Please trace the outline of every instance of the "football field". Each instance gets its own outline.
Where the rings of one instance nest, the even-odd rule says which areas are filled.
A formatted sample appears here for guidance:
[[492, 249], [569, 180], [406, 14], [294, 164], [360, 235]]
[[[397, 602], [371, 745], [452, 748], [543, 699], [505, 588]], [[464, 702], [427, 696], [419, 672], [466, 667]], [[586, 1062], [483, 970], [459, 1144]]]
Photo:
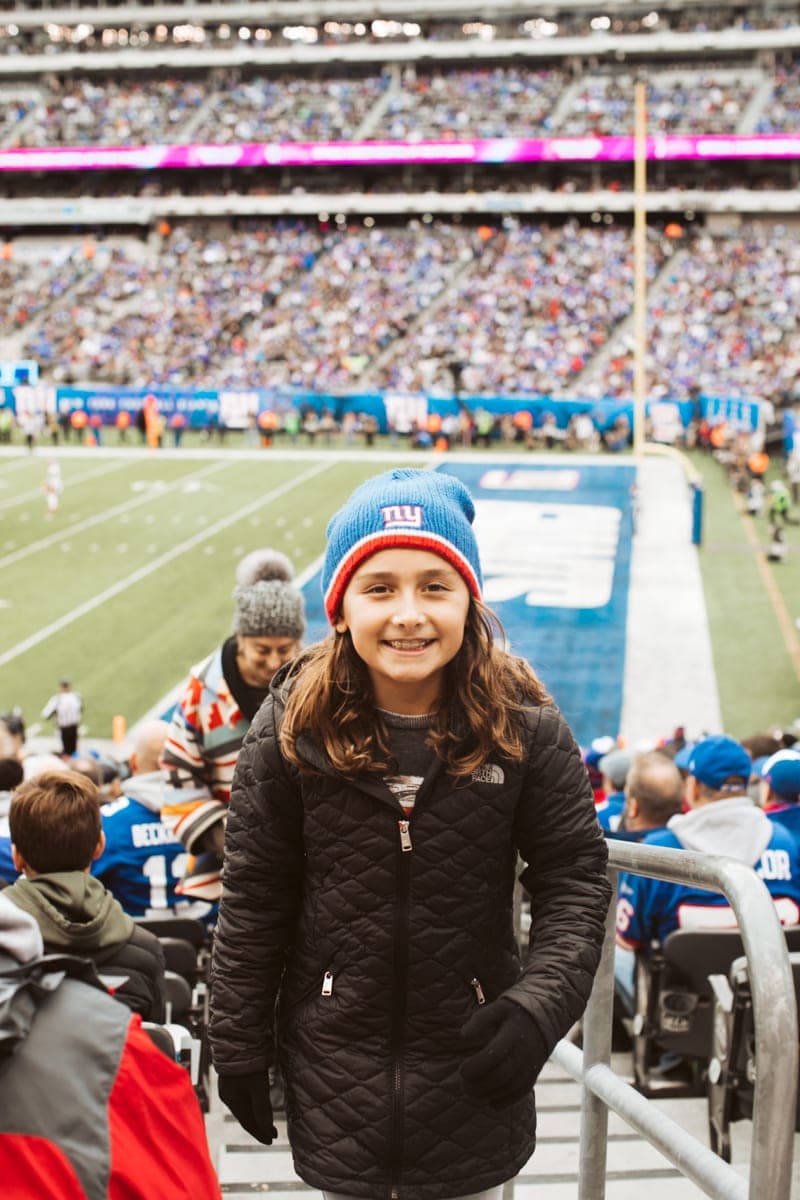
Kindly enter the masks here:
[[0, 680], [3, 707], [18, 705], [32, 722], [61, 677], [68, 677], [84, 697], [86, 731], [97, 738], [110, 736], [113, 715], [122, 714], [131, 725], [177, 683], [189, 668], [230, 631], [233, 611], [234, 570], [241, 556], [255, 548], [272, 544], [290, 554], [298, 574], [322, 552], [326, 519], [358, 482], [377, 470], [374, 464], [340, 461], [332, 454], [316, 460], [252, 457], [226, 453], [202, 457], [103, 451], [95, 456], [63, 451], [59, 456], [64, 484], [58, 514], [48, 521], [42, 488], [46, 459], [43, 454], [0, 461]]
[[[289, 554], [306, 595], [310, 641], [325, 631], [317, 579], [327, 520], [358, 482], [392, 465], [428, 466], [437, 459], [401, 450], [172, 450], [63, 448], [29, 454], [16, 447], [0, 457], [0, 710], [19, 706], [31, 727], [62, 676], [70, 679], [85, 699], [85, 734], [107, 739], [116, 713], [131, 726], [173, 690], [188, 670], [231, 631], [235, 566], [243, 554], [272, 545]], [[706, 624], [694, 601], [683, 615], [677, 611], [697, 569], [688, 541], [680, 472], [671, 477], [665, 497], [649, 499], [648, 506], [675, 505], [667, 524], [650, 535], [650, 555], [665, 577], [653, 587], [640, 550], [638, 571], [632, 570], [635, 470], [631, 459], [477, 453], [440, 458], [439, 466], [459, 475], [475, 495], [487, 600], [500, 616], [514, 651], [530, 659], [567, 715], [580, 741], [622, 729], [624, 710], [635, 731], [658, 737], [697, 711], [680, 703], [693, 684], [669, 673], [681, 651], [681, 627], [670, 631], [670, 621], [682, 620], [686, 654], [695, 657], [692, 623]], [[797, 683], [751, 550], [733, 541], [741, 524], [727, 492], [718, 493], [710, 517], [711, 542], [701, 554], [725, 724], [739, 736], [771, 721], [787, 723], [798, 715]], [[43, 485], [47, 463], [56, 456], [65, 482], [57, 515], [47, 518]], [[747, 606], [739, 629], [729, 603], [733, 577]], [[780, 583], [792, 604], [792, 562]], [[742, 671], [750, 674], [753, 706], [741, 688]], [[684, 557], [674, 565], [666, 542], [670, 536]], [[758, 681], [751, 662], [762, 663]]]

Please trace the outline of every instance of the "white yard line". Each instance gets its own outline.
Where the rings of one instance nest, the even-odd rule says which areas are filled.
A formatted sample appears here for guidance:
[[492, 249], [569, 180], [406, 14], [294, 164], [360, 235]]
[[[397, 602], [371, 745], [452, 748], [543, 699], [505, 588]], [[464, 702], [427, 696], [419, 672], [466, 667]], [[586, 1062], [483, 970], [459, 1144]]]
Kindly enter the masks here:
[[338, 461], [330, 456], [327, 462], [318, 464], [191, 537], [119, 581], [106, 590], [73, 609], [0, 655], [0, 667], [5, 665], [108, 601], [187, 552], [268, 504], [333, 467]]
[[[105, 463], [101, 466], [69, 479], [70, 486], [82, 483], [86, 481], [112, 472], [118, 469], [120, 464], [117, 460]], [[20, 493], [7, 499], [0, 501], [0, 509], [8, 508], [43, 497], [43, 490], [41, 486], [26, 492]]]
[[24, 466], [32, 460], [29, 454], [15, 454], [11, 458], [7, 447], [3, 447], [0, 453], [0, 461], [7, 460], [4, 467], [4, 471], [10, 471]]
[[224, 468], [225, 462], [215, 462], [167, 484], [161, 484], [134, 498], [77, 523], [66, 527], [46, 537], [12, 552], [0, 558], [0, 568], [8, 566], [40, 551], [45, 550], [58, 543], [105, 521], [148, 503], [182, 487], [188, 480], [203, 477]]

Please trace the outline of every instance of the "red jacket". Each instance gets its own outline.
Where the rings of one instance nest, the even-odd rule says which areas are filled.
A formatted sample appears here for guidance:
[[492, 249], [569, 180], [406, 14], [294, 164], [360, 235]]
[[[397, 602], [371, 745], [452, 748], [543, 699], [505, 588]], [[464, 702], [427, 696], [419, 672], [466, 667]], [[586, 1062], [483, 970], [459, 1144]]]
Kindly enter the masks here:
[[[10, 1004], [0, 1016], [0, 1034], [9, 1031], [15, 1048], [7, 1057], [0, 1051], [0, 1175], [4, 1200], [209, 1200], [220, 1200], [219, 1184], [209, 1156], [203, 1118], [187, 1073], [155, 1046], [141, 1026], [141, 1018], [92, 984], [68, 976], [58, 983], [46, 957], [25, 965], [24, 972], [37, 979], [35, 1006], [25, 1027], [32, 988], [19, 987], [20, 1005]], [[0, 954], [0, 977], [9, 968], [9, 959]], [[11, 1008], [16, 1008], [15, 1020], [8, 1019]], [[49, 990], [40, 994], [42, 980]]]

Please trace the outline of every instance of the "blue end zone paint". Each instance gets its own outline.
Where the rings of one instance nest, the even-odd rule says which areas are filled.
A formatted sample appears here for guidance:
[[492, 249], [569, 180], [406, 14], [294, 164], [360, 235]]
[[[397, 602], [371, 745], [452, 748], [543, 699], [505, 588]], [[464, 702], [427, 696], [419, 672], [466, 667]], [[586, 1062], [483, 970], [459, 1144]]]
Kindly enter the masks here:
[[[634, 465], [576, 464], [559, 460], [545, 464], [448, 463], [445, 469], [467, 484], [477, 504], [476, 528], [484, 571], [486, 599], [501, 619], [512, 650], [530, 661], [560, 706], [580, 743], [586, 747], [594, 736], [619, 733], [622, 704], [632, 525], [632, 488], [635, 481]], [[309, 626], [307, 642], [315, 641], [328, 631], [321, 598], [319, 573], [304, 586]]]

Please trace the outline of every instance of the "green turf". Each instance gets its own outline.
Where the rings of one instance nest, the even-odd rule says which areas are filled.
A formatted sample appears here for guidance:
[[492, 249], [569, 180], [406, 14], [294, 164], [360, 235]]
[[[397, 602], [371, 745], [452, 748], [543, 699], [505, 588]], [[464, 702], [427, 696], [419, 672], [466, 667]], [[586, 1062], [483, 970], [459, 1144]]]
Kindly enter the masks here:
[[[220, 461], [154, 459], [120, 463], [115, 470], [86, 479], [88, 458], [61, 459], [65, 488], [56, 520], [44, 520], [44, 498], [35, 483], [44, 475], [44, 461], [0, 460], [0, 621], [0, 707], [20, 706], [29, 723], [34, 721], [62, 675], [71, 678], [86, 700], [86, 733], [96, 737], [110, 737], [113, 715], [121, 713], [131, 725], [179, 681], [188, 668], [230, 631], [235, 564], [250, 549], [272, 544], [291, 555], [298, 573], [322, 553], [326, 520], [356, 484], [377, 470], [373, 462], [343, 463], [332, 453], [329, 462], [255, 461], [226, 456]], [[29, 647], [42, 630], [65, 621], [65, 614], [75, 616]]]
[[[47, 522], [42, 485], [47, 455], [45, 447], [35, 455], [0, 459], [0, 709], [18, 705], [33, 723], [61, 675], [70, 676], [86, 698], [86, 731], [93, 737], [110, 737], [112, 717], [120, 712], [130, 725], [181, 680], [187, 668], [210, 650], [230, 629], [235, 564], [246, 551], [271, 544], [289, 552], [299, 573], [322, 553], [326, 519], [356, 484], [387, 464], [369, 460], [343, 461], [334, 448], [320, 473], [302, 482], [301, 475], [320, 466], [311, 459], [291, 461], [265, 448], [263, 459], [225, 454], [212, 460], [155, 455], [113, 459], [88, 453], [60, 459], [65, 488], [59, 515]], [[800, 715], [800, 690], [729, 485], [719, 465], [707, 455], [695, 454], [693, 460], [706, 481], [705, 537], [700, 556], [725, 728], [740, 736], [774, 725], [786, 726]], [[790, 530], [788, 561], [771, 567], [792, 619], [800, 615], [800, 528]], [[40, 632], [82, 606], [88, 610], [36, 642]], [[223, 449], [236, 451], [243, 440], [233, 434]], [[208, 446], [199, 434], [191, 436], [185, 446]], [[764, 545], [768, 539], [766, 518], [757, 523]], [[388, 450], [386, 438], [376, 448]]]
[[[735, 504], [732, 488], [719, 464], [708, 455], [697, 452], [691, 458], [704, 480], [705, 522], [700, 562], [712, 639], [712, 645], [725, 729], [737, 737], [778, 726], [784, 728], [800, 715], [800, 685], [793, 670], [775, 614], [757, 566], [755, 553], [745, 534], [742, 518]], [[800, 528], [788, 530], [789, 553], [785, 562], [767, 565], [777, 583], [792, 621], [800, 615]], [[767, 517], [756, 518], [756, 527], [763, 550], [769, 543]]]

